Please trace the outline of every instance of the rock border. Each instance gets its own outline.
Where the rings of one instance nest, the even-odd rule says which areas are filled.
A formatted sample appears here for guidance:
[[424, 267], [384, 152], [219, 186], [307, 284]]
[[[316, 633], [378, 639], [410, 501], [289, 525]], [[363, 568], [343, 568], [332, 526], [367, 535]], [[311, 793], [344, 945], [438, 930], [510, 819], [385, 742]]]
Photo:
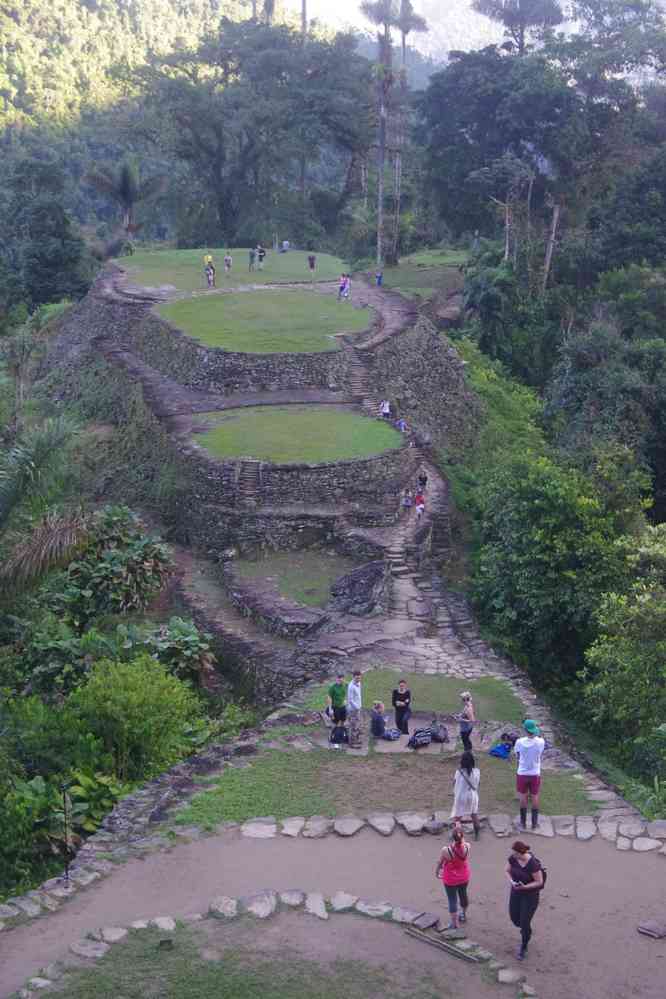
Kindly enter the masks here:
[[[516, 998], [537, 997], [537, 992], [527, 981], [527, 974], [521, 969], [509, 967], [476, 941], [468, 939], [462, 930], [447, 932], [442, 929], [438, 914], [396, 904], [390, 901], [363, 899], [341, 890], [329, 895], [319, 891], [308, 891], [299, 888], [269, 889], [263, 888], [238, 898], [219, 894], [210, 901], [207, 911], [190, 913], [180, 920], [168, 915], [136, 920], [126, 926], [109, 926], [93, 929], [83, 938], [73, 941], [68, 950], [78, 958], [93, 962], [105, 956], [113, 946], [123, 941], [130, 934], [153, 928], [167, 935], [175, 932], [179, 925], [195, 924], [208, 919], [217, 919], [227, 922], [243, 916], [263, 921], [285, 911], [299, 911], [326, 922], [332, 914], [352, 914], [407, 928], [436, 929], [440, 939], [466, 956], [474, 958], [480, 970], [489, 969], [493, 974], [496, 983], [516, 986]], [[39, 970], [18, 993], [19, 999], [31, 999], [57, 985], [68, 973], [67, 965], [60, 961]]]

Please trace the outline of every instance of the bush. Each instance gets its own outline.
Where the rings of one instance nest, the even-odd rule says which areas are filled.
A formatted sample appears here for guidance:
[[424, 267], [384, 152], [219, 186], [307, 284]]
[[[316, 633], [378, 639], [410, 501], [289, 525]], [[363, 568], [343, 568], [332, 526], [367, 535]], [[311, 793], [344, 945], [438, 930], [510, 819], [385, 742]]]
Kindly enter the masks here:
[[92, 770], [110, 765], [110, 760], [105, 756], [101, 742], [94, 736], [82, 720], [68, 707], [57, 708], [46, 705], [37, 696], [12, 699], [0, 707], [0, 727], [7, 753], [20, 764], [22, 770], [30, 777], [40, 775], [46, 778], [53, 776], [67, 776], [72, 769]]
[[195, 721], [200, 712], [195, 694], [179, 679], [170, 675], [165, 667], [147, 654], [126, 663], [106, 659], [95, 664], [86, 683], [68, 698], [70, 706], [102, 742], [105, 750], [113, 756], [115, 774], [121, 781], [142, 779], [153, 776], [176, 762], [185, 749], [184, 728]]
[[161, 589], [173, 568], [168, 547], [144, 533], [140, 520], [125, 507], [107, 508], [96, 518], [90, 540], [80, 556], [49, 583], [52, 608], [63, 613], [80, 633], [93, 618], [105, 614], [124, 614], [145, 608], [151, 598]]
[[210, 641], [212, 635], [205, 633], [201, 633], [193, 622], [177, 617], [172, 617], [167, 624], [160, 627], [145, 639], [145, 643], [149, 648], [151, 653], [173, 673], [180, 678], [198, 682], [205, 673], [214, 671], [216, 659], [211, 650]]

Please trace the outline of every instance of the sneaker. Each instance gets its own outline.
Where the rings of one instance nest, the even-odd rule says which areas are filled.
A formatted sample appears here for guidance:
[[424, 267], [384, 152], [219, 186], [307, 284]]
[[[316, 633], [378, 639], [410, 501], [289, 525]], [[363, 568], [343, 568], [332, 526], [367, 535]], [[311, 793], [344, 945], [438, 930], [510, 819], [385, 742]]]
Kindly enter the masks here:
[[465, 911], [460, 911], [458, 919], [460, 924], [465, 924], [467, 920]]
[[522, 961], [526, 958], [527, 954], [527, 948], [522, 946], [517, 950], [516, 958], [518, 961]]

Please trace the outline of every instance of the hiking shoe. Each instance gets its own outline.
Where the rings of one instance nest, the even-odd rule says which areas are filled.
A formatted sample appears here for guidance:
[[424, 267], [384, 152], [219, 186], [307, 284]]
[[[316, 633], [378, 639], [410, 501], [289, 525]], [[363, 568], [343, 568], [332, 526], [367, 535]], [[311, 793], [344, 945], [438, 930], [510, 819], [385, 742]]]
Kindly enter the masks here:
[[522, 961], [526, 958], [527, 954], [527, 948], [522, 946], [517, 950], [516, 958], [518, 961]]
[[465, 924], [467, 920], [465, 911], [461, 911], [458, 916], [458, 920], [460, 924]]

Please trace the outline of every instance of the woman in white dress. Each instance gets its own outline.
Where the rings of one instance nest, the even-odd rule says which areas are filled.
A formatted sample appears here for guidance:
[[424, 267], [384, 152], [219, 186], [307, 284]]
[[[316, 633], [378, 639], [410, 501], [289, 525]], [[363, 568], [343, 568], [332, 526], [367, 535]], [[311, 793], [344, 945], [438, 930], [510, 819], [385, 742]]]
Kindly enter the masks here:
[[467, 751], [462, 754], [459, 765], [454, 777], [454, 800], [451, 817], [455, 822], [461, 823], [464, 816], [471, 816], [474, 829], [475, 837], [478, 841], [480, 828], [478, 816], [479, 806], [479, 796], [478, 791], [480, 783], [480, 772], [476, 765], [472, 752]]

